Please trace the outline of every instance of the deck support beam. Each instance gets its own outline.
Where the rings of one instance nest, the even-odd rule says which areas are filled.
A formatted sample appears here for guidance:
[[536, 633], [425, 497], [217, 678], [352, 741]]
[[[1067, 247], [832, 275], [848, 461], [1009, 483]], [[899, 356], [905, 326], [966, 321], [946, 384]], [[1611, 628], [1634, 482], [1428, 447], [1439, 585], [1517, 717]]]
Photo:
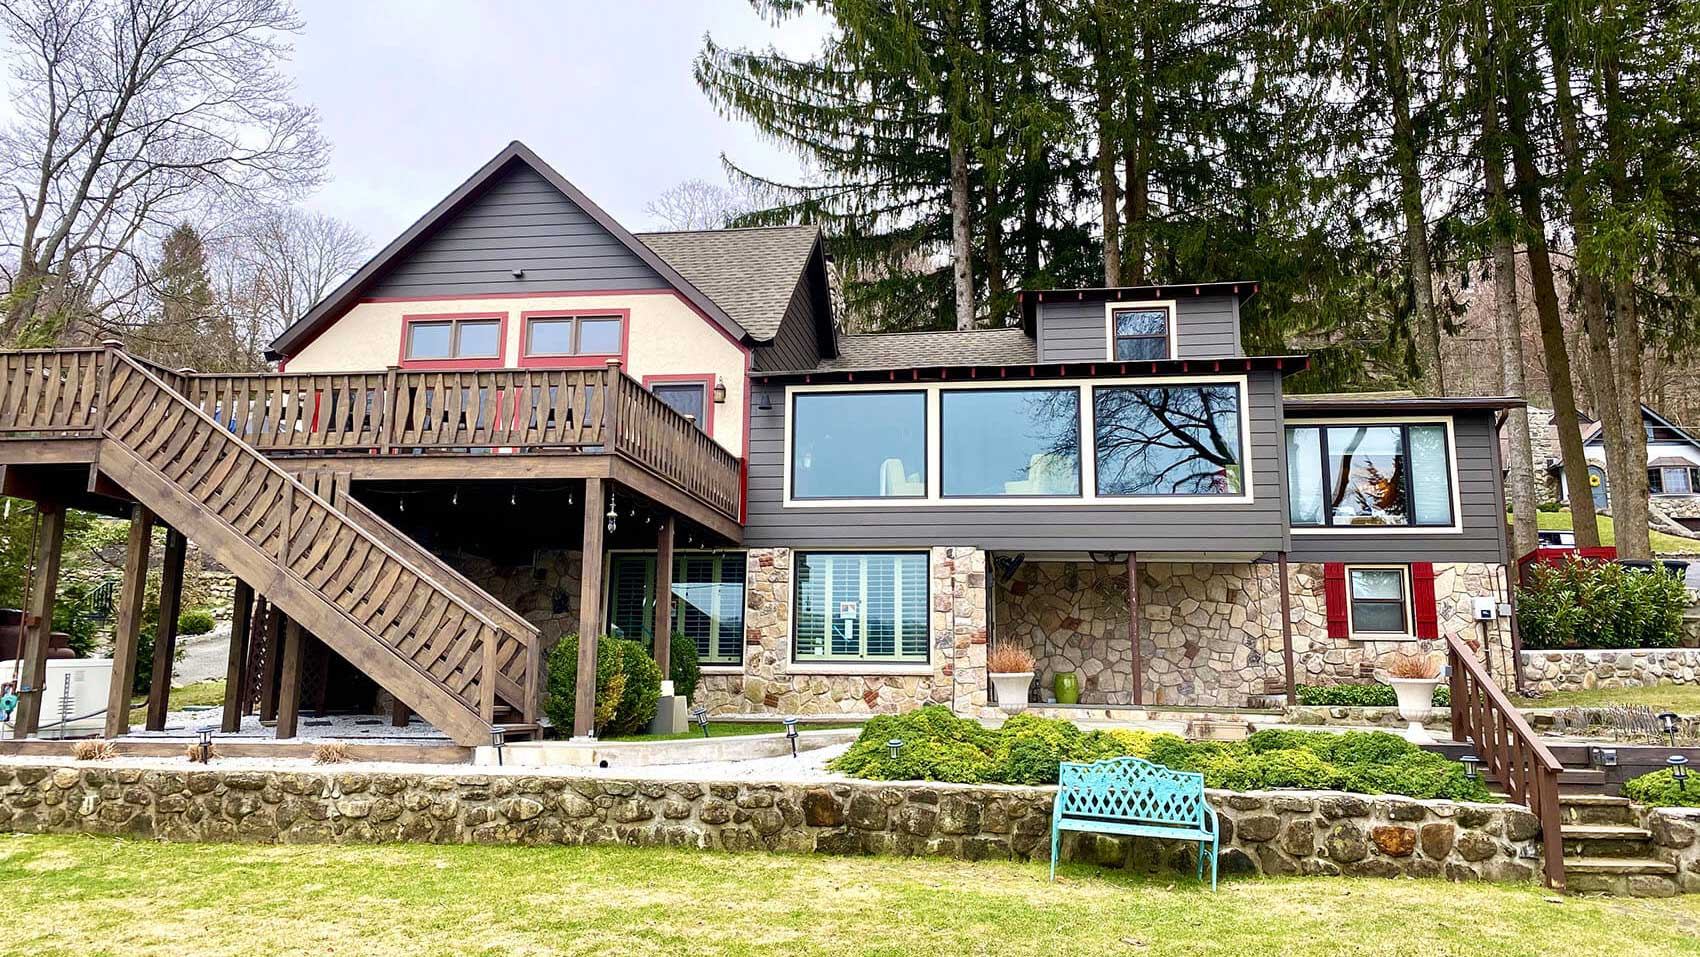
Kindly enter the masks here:
[[654, 582], [655, 605], [652, 632], [652, 650], [664, 687], [671, 687], [670, 656], [673, 618], [672, 613], [672, 593], [676, 518], [670, 511], [660, 522], [657, 532], [657, 549]]
[[36, 505], [40, 523], [35, 544], [34, 566], [23, 623], [22, 666], [13, 735], [16, 739], [35, 735], [39, 729], [45, 690], [48, 646], [51, 638], [53, 614], [62, 556], [66, 511], [62, 502], [42, 500]]
[[1127, 581], [1129, 612], [1130, 618], [1129, 625], [1132, 665], [1132, 702], [1136, 707], [1144, 704], [1143, 686], [1144, 675], [1140, 643], [1141, 633], [1139, 617], [1138, 566], [1137, 552], [1129, 551], [1127, 558]]
[[1280, 551], [1277, 558], [1280, 595], [1280, 606], [1283, 647], [1283, 660], [1285, 676], [1287, 706], [1297, 705], [1295, 660], [1292, 629], [1291, 599], [1288, 555], [1286, 551]]
[[160, 731], [164, 729], [174, 668], [187, 540], [176, 528], [167, 528], [158, 605], [158, 616], [145, 726], [148, 731]]
[[112, 673], [105, 719], [105, 737], [112, 738], [128, 733], [131, 689], [134, 683], [154, 515], [149, 509], [139, 504], [132, 509], [126, 551], [125, 567], [115, 617]]
[[596, 701], [596, 680], [597, 646], [600, 624], [604, 538], [603, 527], [607, 490], [605, 480], [598, 478], [586, 478], [585, 483], [582, 540], [582, 564], [578, 653], [573, 730], [573, 738], [583, 738], [594, 734], [594, 717]]
[[293, 738], [297, 736], [304, 668], [306, 635], [294, 619], [290, 618], [284, 622], [280, 668], [281, 677], [274, 737], [278, 739]]
[[231, 623], [231, 633], [226, 672], [226, 682], [220, 731], [227, 734], [239, 731], [243, 712], [243, 690], [254, 600], [253, 588], [239, 578], [235, 584]]

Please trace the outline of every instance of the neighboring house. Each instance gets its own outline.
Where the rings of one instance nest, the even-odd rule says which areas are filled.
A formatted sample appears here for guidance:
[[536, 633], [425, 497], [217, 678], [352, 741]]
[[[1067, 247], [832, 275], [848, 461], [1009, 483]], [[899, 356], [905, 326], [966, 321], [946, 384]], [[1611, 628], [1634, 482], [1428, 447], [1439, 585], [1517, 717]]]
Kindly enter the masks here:
[[[1641, 405], [1642, 417], [1647, 443], [1647, 475], [1651, 501], [1663, 512], [1690, 529], [1700, 531], [1700, 440], [1694, 432], [1674, 424], [1646, 405]], [[1611, 484], [1607, 471], [1603, 432], [1600, 423], [1583, 418], [1584, 452], [1589, 464], [1591, 494], [1597, 508], [1610, 508]], [[1561, 502], [1569, 502], [1570, 491], [1557, 450], [1556, 435], [1547, 443], [1535, 440], [1554, 498]], [[1531, 425], [1551, 431], [1551, 416], [1544, 410], [1531, 410]]]
[[[1395, 651], [1432, 650], [1453, 633], [1481, 648], [1496, 674], [1509, 675], [1510, 627], [1495, 615], [1506, 596], [1506, 528], [1494, 418], [1516, 399], [1285, 396], [1283, 379], [1308, 367], [1306, 356], [1248, 356], [1241, 347], [1240, 312], [1254, 281], [1021, 292], [1019, 326], [961, 332], [841, 335], [834, 320], [822, 242], [812, 226], [632, 235], [523, 145], [512, 144], [272, 343], [285, 376], [186, 376], [178, 386], [213, 416], [365, 524], [393, 523], [388, 540], [451, 592], [464, 574], [486, 615], [523, 614], [548, 642], [574, 631], [647, 636], [661, 595], [667, 628], [695, 640], [704, 676], [695, 700], [715, 714], [873, 714], [943, 702], [963, 714], [989, 713], [988, 646], [1016, 642], [1038, 659], [1034, 700], [1049, 700], [1056, 674], [1074, 672], [1084, 705], [1243, 707], [1285, 694], [1290, 684], [1360, 680]], [[332, 565], [337, 543], [306, 544], [293, 519], [284, 526], [309, 550], [307, 581], [363, 615], [386, 615], [347, 590], [369, 578]], [[439, 641], [417, 634], [431, 608], [410, 613], [392, 647], [438, 676]], [[535, 686], [536, 668], [512, 668], [521, 645], [500, 644], [501, 700]], [[437, 693], [367, 670], [408, 705]], [[350, 662], [361, 640], [320, 636]], [[1137, 613], [1129, 616], [1128, 580], [1138, 581]]]

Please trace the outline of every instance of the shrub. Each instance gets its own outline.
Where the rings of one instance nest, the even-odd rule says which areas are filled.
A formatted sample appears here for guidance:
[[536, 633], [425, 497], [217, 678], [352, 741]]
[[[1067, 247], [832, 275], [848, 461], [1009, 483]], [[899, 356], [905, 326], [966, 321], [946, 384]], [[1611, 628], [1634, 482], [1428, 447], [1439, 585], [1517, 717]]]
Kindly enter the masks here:
[[[573, 726], [577, 672], [578, 638], [575, 634], [562, 637], [549, 654], [545, 687], [544, 710], [559, 733], [570, 734]], [[598, 734], [615, 718], [624, 695], [626, 678], [622, 667], [624, 651], [613, 644], [616, 639], [604, 638], [598, 641], [596, 679], [597, 696], [593, 724]]]
[[178, 630], [180, 635], [191, 636], [206, 634], [212, 631], [215, 626], [215, 618], [211, 611], [204, 609], [193, 609], [183, 612], [178, 618]]
[[1564, 510], [1563, 504], [1554, 500], [1549, 500], [1541, 502], [1537, 506], [1537, 511], [1544, 513], [1558, 513]]
[[1622, 795], [1643, 804], [1666, 807], [1689, 807], [1700, 806], [1700, 775], [1691, 775], [1685, 787], [1679, 788], [1673, 772], [1667, 768], [1637, 777], [1624, 783], [1621, 788]]
[[1016, 645], [1001, 644], [993, 648], [987, 658], [987, 671], [993, 674], [1020, 674], [1033, 672], [1035, 665], [1034, 656], [1026, 649]]
[[659, 668], [648, 649], [638, 642], [619, 638], [605, 638], [606, 642], [619, 652], [623, 679], [622, 694], [613, 720], [609, 723], [607, 733], [611, 735], [630, 735], [643, 733], [656, 715], [662, 678]]
[[[1395, 707], [1397, 703], [1396, 694], [1391, 686], [1381, 683], [1365, 684], [1312, 685], [1300, 684], [1296, 686], [1298, 704], [1309, 706], [1351, 707]], [[1441, 684], [1435, 690], [1434, 705], [1447, 708], [1450, 702], [1449, 685]]]
[[1591, 649], [1671, 647], [1677, 643], [1687, 599], [1684, 583], [1658, 565], [1650, 570], [1633, 569], [1616, 562], [1588, 562], [1573, 558], [1556, 565], [1534, 567], [1529, 586], [1518, 590], [1518, 619], [1525, 647], [1533, 649]]
[[701, 679], [700, 663], [695, 641], [681, 634], [673, 634], [670, 646], [670, 679], [673, 683], [675, 694], [689, 701]]
[[[958, 718], [944, 705], [931, 705], [900, 715], [883, 715], [872, 718], [846, 753], [833, 761], [832, 768], [857, 777], [878, 780], [934, 780], [977, 784], [998, 779], [993, 753], [999, 734], [970, 719]], [[904, 742], [895, 760], [891, 759], [886, 742], [897, 738]]]

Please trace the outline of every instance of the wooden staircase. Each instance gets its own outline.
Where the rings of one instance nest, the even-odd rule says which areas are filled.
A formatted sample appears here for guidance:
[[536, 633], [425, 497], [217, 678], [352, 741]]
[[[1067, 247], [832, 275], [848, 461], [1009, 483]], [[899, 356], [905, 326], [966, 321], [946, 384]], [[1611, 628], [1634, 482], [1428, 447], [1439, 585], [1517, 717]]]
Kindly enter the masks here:
[[297, 480], [185, 397], [180, 376], [110, 348], [9, 353], [0, 358], [0, 429], [20, 438], [97, 438], [97, 465], [104, 475], [263, 595], [279, 609], [463, 747], [486, 744], [503, 720], [534, 727], [540, 703], [541, 661], [537, 630], [420, 546], [347, 497], [336, 505]]

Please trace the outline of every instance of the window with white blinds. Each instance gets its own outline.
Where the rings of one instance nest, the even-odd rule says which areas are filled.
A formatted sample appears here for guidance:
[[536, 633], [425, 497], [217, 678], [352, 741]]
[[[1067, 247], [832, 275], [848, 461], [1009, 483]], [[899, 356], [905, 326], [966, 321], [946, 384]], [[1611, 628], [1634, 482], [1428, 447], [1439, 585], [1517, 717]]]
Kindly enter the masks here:
[[[745, 557], [744, 553], [680, 552], [674, 556], [672, 630], [694, 640], [701, 664], [740, 664], [743, 639]], [[650, 643], [655, 594], [654, 589], [655, 556], [651, 554], [619, 554], [612, 557], [608, 593], [609, 625], [614, 634]]]
[[797, 559], [795, 659], [799, 661], [857, 661], [924, 662], [929, 659], [927, 554], [921, 553], [801, 553]]

